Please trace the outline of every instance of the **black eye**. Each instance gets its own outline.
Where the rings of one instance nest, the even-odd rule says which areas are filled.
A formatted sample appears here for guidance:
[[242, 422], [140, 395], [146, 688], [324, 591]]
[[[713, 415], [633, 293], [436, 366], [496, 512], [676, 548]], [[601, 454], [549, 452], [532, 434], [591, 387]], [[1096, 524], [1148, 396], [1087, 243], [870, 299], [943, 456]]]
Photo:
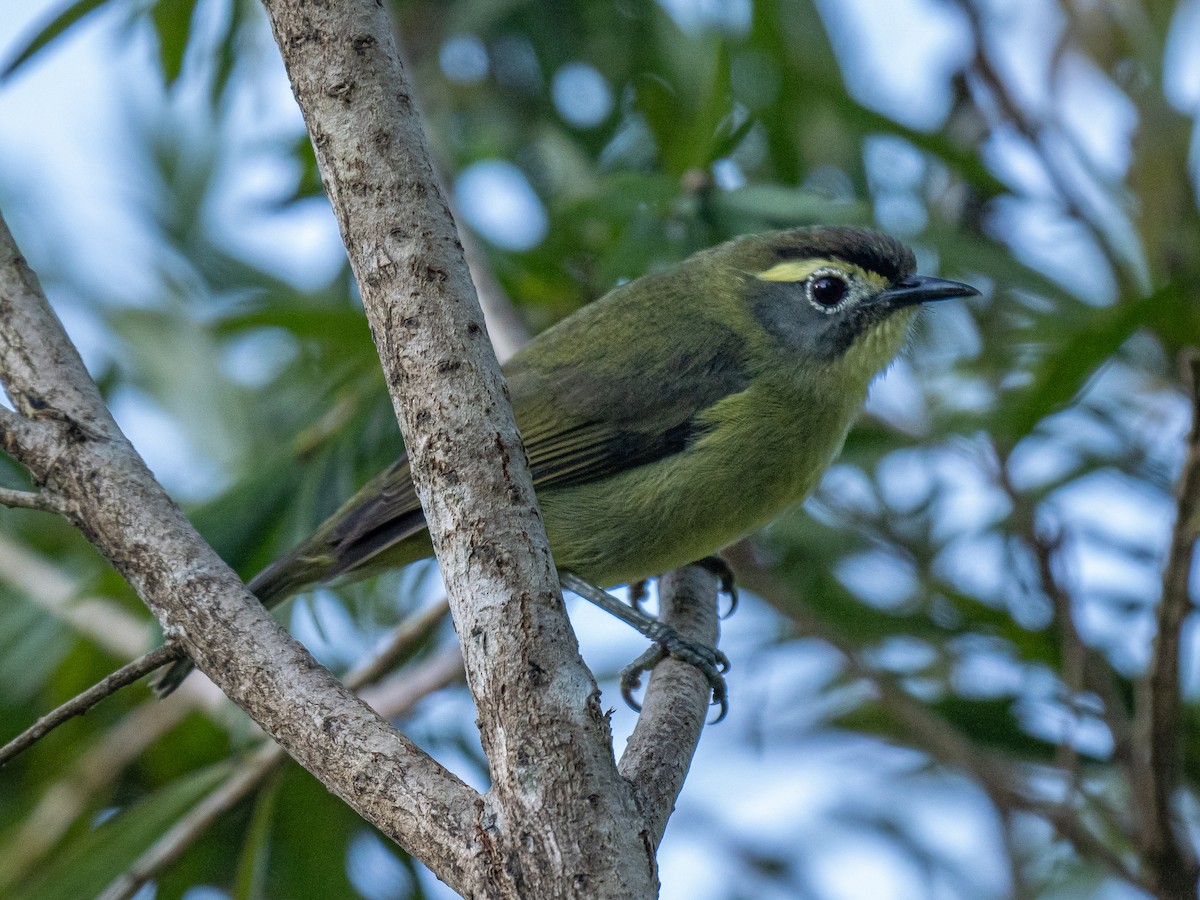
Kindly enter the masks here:
[[828, 309], [838, 306], [846, 297], [848, 290], [846, 282], [840, 277], [830, 274], [821, 274], [812, 278], [809, 283], [809, 296], [813, 302], [820, 306]]

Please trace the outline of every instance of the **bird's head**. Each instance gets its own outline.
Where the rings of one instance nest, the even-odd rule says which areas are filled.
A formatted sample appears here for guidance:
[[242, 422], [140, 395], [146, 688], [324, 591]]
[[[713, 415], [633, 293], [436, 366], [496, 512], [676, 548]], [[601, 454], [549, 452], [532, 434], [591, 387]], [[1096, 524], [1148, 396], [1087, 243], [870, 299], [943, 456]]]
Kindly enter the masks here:
[[739, 238], [721, 247], [724, 265], [736, 273], [751, 316], [772, 342], [799, 360], [862, 371], [868, 378], [887, 365], [901, 348], [918, 307], [938, 300], [976, 295], [978, 291], [967, 284], [914, 274], [917, 265], [911, 249], [887, 235], [866, 229], [832, 226], [793, 229]]

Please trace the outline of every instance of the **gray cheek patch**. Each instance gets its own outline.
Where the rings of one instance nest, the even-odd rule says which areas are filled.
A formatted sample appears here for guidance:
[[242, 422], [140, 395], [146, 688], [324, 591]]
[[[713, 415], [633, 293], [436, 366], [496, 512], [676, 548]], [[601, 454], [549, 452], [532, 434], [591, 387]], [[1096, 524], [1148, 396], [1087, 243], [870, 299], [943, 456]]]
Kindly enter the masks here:
[[814, 308], [804, 295], [803, 284], [798, 282], [759, 282], [754, 283], [751, 307], [755, 318], [769, 334], [798, 354], [824, 360], [835, 359], [843, 355], [863, 332], [886, 315], [886, 310], [858, 302], [832, 315]]

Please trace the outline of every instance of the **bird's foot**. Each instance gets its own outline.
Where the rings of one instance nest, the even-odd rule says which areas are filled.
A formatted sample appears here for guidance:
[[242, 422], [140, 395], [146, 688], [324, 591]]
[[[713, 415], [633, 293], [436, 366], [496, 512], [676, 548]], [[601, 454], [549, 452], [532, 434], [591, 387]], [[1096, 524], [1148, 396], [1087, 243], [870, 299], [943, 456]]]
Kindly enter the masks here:
[[[711, 555], [698, 560], [693, 564], [705, 569], [718, 578], [720, 591], [729, 597], [729, 608], [719, 616], [723, 619], [729, 618], [735, 611], [738, 605], [739, 597], [733, 572], [726, 561], [718, 555]], [[629, 604], [635, 609], [641, 611], [648, 594], [648, 580], [642, 579], [628, 585]]]
[[176, 661], [156, 678], [151, 686], [154, 693], [159, 699], [164, 699], [176, 690], [195, 668], [193, 661], [188, 656]]
[[622, 694], [631, 707], [640, 710], [640, 706], [632, 700], [632, 692], [640, 683], [640, 672], [649, 671], [663, 659], [669, 656], [692, 665], [704, 675], [711, 689], [714, 704], [722, 707], [716, 722], [724, 717], [728, 706], [726, 685], [723, 675], [730, 667], [729, 659], [720, 651], [685, 638], [669, 625], [649, 615], [638, 608], [625, 604], [607, 592], [568, 571], [559, 571], [561, 586], [588, 600], [631, 626], [654, 643], [652, 648], [623, 670], [621, 680]]
[[716, 555], [711, 555], [698, 560], [693, 564], [701, 567], [708, 571], [718, 578], [720, 592], [726, 594], [729, 599], [729, 607], [719, 618], [728, 619], [736, 610], [739, 600], [733, 571], [724, 559]]
[[657, 621], [656, 635], [646, 635], [656, 642], [640, 656], [621, 671], [620, 680], [621, 694], [630, 707], [640, 712], [642, 706], [634, 697], [634, 692], [640, 688], [643, 673], [651, 672], [661, 661], [670, 657], [695, 667], [707, 679], [712, 695], [712, 704], [720, 707], [719, 713], [713, 724], [721, 721], [728, 713], [728, 694], [724, 674], [731, 666], [726, 654], [717, 649], [685, 639], [667, 625]]

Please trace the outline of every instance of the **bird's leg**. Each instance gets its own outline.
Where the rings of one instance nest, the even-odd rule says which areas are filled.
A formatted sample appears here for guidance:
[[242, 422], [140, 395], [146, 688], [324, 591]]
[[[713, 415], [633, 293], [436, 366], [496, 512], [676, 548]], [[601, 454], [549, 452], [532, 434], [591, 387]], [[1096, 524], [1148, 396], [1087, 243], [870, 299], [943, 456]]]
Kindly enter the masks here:
[[605, 610], [632, 627], [653, 642], [654, 646], [621, 672], [621, 693], [632, 708], [641, 710], [632, 697], [632, 692], [639, 686], [641, 673], [651, 669], [664, 658], [669, 656], [692, 665], [705, 675], [713, 694], [713, 704], [722, 707], [716, 722], [724, 717], [728, 705], [726, 685], [723, 675], [731, 667], [728, 658], [720, 651], [682, 637], [669, 625], [620, 601], [614, 596], [569, 572], [559, 572], [561, 586]]
[[710, 555], [694, 562], [693, 564], [702, 567], [718, 578], [720, 592], [725, 593], [729, 599], [729, 609], [719, 617], [725, 619], [730, 617], [736, 610], [739, 600], [734, 574], [728, 563], [721, 557], [717, 555]]

